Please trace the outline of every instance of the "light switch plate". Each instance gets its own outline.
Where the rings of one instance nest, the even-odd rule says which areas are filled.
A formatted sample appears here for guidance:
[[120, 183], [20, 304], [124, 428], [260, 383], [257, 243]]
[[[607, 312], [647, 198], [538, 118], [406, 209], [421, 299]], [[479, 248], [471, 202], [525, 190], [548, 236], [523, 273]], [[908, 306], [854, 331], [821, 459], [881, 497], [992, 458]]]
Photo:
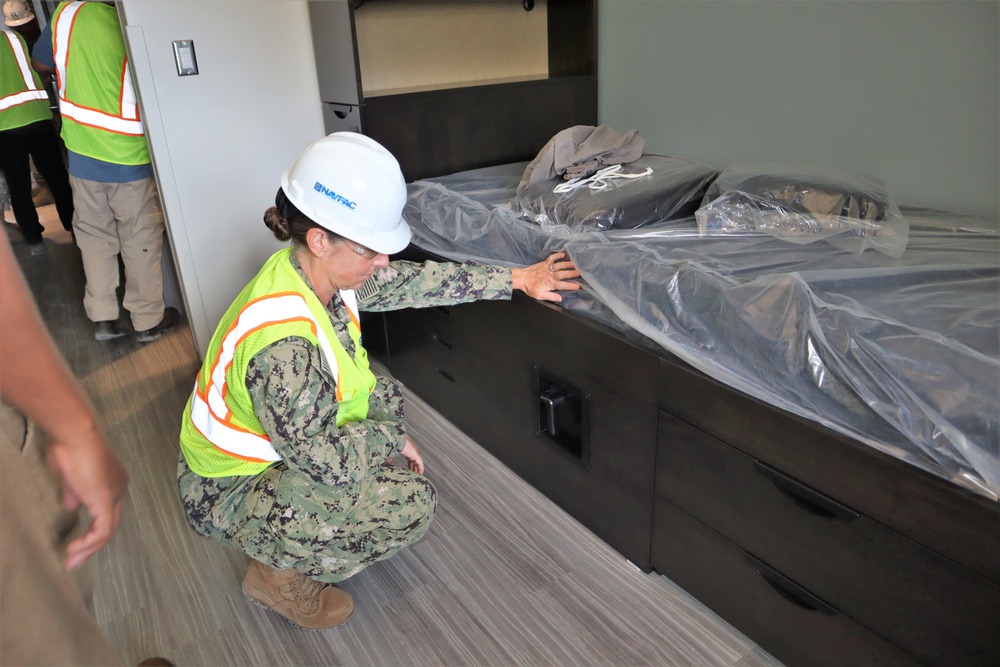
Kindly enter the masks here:
[[198, 75], [198, 69], [193, 40], [175, 40], [172, 42], [178, 76]]

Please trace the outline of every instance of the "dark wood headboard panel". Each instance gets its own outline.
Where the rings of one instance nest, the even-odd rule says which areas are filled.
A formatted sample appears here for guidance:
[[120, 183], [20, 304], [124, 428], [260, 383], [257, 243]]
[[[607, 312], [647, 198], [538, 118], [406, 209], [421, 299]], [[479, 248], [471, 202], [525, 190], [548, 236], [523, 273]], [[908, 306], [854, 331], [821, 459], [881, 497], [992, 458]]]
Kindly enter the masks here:
[[562, 129], [575, 125], [597, 125], [597, 76], [581, 76], [411, 93], [366, 99], [363, 109], [363, 120], [367, 134], [383, 144], [398, 160], [407, 181], [436, 176], [492, 165], [533, 159], [550, 138]]

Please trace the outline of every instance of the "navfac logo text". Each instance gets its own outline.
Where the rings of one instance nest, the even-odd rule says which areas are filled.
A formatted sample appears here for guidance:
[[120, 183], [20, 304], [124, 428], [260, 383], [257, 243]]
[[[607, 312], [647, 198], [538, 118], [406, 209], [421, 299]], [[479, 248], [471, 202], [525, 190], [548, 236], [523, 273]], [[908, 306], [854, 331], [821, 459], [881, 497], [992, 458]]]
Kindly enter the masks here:
[[319, 182], [315, 182], [314, 189], [336, 202], [337, 202], [352, 210], [356, 209], [356, 203], [347, 199], [324, 186]]

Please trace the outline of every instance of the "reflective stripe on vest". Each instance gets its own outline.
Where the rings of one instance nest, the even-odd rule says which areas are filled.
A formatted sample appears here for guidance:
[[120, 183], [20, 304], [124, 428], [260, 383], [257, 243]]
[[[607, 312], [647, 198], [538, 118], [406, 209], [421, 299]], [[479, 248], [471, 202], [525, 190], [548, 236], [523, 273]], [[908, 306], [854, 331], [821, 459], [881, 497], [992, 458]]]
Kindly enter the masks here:
[[60, 14], [53, 27], [54, 42], [53, 53], [57, 76], [58, 94], [61, 114], [79, 123], [121, 134], [139, 136], [144, 134], [143, 126], [138, 114], [138, 108], [127, 59], [123, 60], [119, 87], [120, 93], [118, 115], [113, 115], [100, 110], [76, 104], [66, 97], [66, 73], [69, 56], [69, 46], [71, 33], [76, 15], [85, 2], [78, 1], [68, 4]]
[[28, 102], [48, 99], [47, 94], [44, 89], [37, 86], [32, 73], [26, 52], [16, 34], [4, 31], [3, 34], [8, 40], [25, 86], [24, 90], [0, 97], [0, 112]]
[[231, 423], [229, 409], [225, 402], [227, 392], [226, 373], [233, 360], [236, 348], [247, 335], [260, 328], [294, 320], [304, 320], [311, 323], [323, 355], [336, 377], [337, 362], [329, 341], [320, 327], [316, 324], [310, 309], [300, 294], [287, 293], [262, 298], [246, 305], [224, 337], [207, 381], [204, 393], [200, 392], [196, 381], [192, 402], [191, 417], [193, 424], [203, 436], [221, 450], [244, 459], [266, 462], [277, 461], [281, 458], [273, 448], [268, 437], [241, 429]]
[[[337, 380], [337, 399], [341, 400], [340, 391], [341, 384], [337, 360], [328, 337], [316, 321], [304, 298], [299, 294], [291, 292], [262, 297], [246, 305], [225, 335], [207, 381], [204, 394], [199, 389], [200, 380], [196, 380], [191, 405], [191, 421], [195, 428], [215, 446], [229, 454], [247, 460], [258, 462], [271, 462], [282, 460], [266, 435], [252, 433], [233, 424], [230, 419], [231, 414], [225, 400], [228, 389], [226, 382], [227, 370], [232, 363], [237, 347], [245, 337], [262, 328], [291, 321], [308, 321], [317, 337], [320, 350], [333, 375]], [[342, 291], [341, 295], [353, 319], [357, 319], [356, 297], [353, 291]]]
[[[360, 321], [358, 311], [356, 292], [353, 290], [340, 290], [339, 293], [351, 319], [360, 336]], [[338, 382], [336, 390], [336, 397], [338, 401], [342, 401], [341, 387], [338, 376]]]

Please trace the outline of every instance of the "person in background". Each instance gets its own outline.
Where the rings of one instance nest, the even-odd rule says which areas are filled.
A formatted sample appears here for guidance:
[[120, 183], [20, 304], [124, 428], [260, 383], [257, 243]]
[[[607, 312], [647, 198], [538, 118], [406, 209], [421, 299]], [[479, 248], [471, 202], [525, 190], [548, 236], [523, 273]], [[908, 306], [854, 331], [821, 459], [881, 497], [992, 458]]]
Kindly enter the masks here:
[[29, 52], [41, 34], [39, 25], [31, 0], [4, 0], [2, 9], [6, 25], [23, 37], [27, 45]]
[[123, 305], [130, 315], [137, 342], [148, 343], [178, 324], [179, 312], [164, 305], [161, 261], [164, 225], [148, 150], [116, 9], [101, 2], [61, 2], [32, 50], [32, 65], [42, 74], [56, 73], [63, 140], [66, 146], [75, 211], [73, 225], [86, 276], [84, 307], [89, 319], [95, 323], [95, 339], [110, 340], [129, 333], [118, 324], [119, 255], [125, 267], [125, 291]]
[[[182, 418], [178, 475], [180, 499], [191, 527], [205, 538], [235, 546], [251, 557], [242, 585], [246, 597], [302, 628], [335, 628], [351, 619], [355, 607], [351, 595], [335, 585], [422, 538], [430, 525], [436, 506], [435, 490], [424, 474], [424, 460], [405, 429], [402, 393], [393, 380], [373, 374], [362, 342], [358, 311], [446, 305], [483, 299], [509, 299], [514, 288], [538, 299], [560, 301], [558, 290], [577, 290], [579, 273], [562, 252], [526, 268], [390, 261], [388, 255], [405, 249], [412, 233], [402, 216], [407, 189], [397, 161], [384, 147], [364, 135], [339, 131], [309, 145], [284, 175], [273, 206], [265, 212], [264, 222], [279, 241], [292, 241], [291, 247], [276, 252], [237, 297], [218, 325]], [[406, 469], [391, 464], [396, 458], [406, 460]]]
[[29, 25], [38, 26], [30, 4], [19, 0], [5, 0], [3, 7], [5, 23], [14, 30], [0, 33], [0, 164], [9, 188], [12, 211], [33, 256], [44, 254], [43, 231], [32, 197], [31, 160], [44, 178], [51, 191], [61, 223], [66, 230], [72, 231], [73, 197], [59, 139], [55, 131], [47, 93], [39, 75], [31, 68], [29, 46], [19, 30]]

